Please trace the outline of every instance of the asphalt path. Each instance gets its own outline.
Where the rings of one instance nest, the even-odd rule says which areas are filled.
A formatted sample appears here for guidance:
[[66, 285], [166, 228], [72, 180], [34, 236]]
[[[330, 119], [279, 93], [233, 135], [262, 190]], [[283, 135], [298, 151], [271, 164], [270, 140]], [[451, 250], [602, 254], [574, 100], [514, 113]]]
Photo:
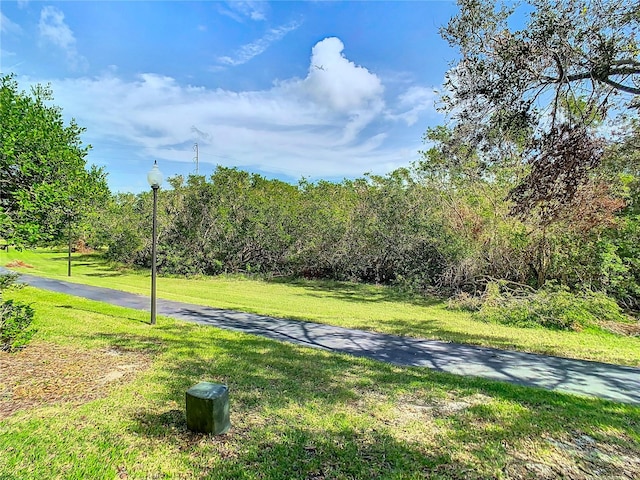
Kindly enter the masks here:
[[[157, 299], [157, 314], [180, 320], [261, 336], [275, 340], [364, 357], [397, 365], [426, 367], [448, 373], [478, 377], [579, 395], [599, 397], [613, 401], [640, 405], [640, 368], [585, 361], [422, 339], [370, 332], [302, 321], [295, 321], [166, 300]], [[139, 310], [150, 310], [150, 297], [110, 289], [23, 274], [20, 281], [34, 287]]]

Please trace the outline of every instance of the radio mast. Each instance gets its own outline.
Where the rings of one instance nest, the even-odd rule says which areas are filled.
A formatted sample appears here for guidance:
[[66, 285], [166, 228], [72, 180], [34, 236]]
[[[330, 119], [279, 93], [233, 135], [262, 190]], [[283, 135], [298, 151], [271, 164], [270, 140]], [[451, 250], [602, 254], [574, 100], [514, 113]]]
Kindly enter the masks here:
[[195, 174], [198, 175], [199, 171], [199, 156], [198, 143], [195, 143], [193, 149], [195, 153], [194, 161], [196, 166], [195, 169]]

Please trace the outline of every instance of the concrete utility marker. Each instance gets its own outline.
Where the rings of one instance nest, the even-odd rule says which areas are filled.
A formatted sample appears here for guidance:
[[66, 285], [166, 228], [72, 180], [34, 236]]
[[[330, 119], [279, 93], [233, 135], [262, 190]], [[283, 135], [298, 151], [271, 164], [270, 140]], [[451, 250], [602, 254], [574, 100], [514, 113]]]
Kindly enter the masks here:
[[[614, 401], [640, 405], [640, 368], [629, 367], [473, 346], [369, 332], [314, 323], [281, 319], [166, 300], [158, 299], [158, 314], [185, 321], [227, 329], [336, 352], [346, 353], [404, 366], [420, 366], [454, 374], [474, 376], [580, 395], [595, 396]], [[148, 311], [151, 307], [148, 297], [110, 289], [21, 274], [21, 281], [34, 287], [90, 299], [124, 307]]]

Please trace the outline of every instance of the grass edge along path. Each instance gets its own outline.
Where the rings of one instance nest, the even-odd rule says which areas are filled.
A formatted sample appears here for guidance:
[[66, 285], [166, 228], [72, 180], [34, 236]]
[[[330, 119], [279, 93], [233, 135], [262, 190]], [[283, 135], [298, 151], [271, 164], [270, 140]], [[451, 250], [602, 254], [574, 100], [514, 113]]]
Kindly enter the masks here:
[[[304, 320], [369, 331], [528, 352], [632, 366], [640, 366], [640, 338], [623, 336], [597, 330], [577, 332], [554, 331], [541, 328], [520, 328], [481, 322], [473, 319], [468, 313], [449, 311], [441, 301], [408, 296], [388, 287], [337, 282], [301, 281], [286, 283], [222, 276], [218, 277], [192, 278], [160, 277], [158, 281], [158, 297], [167, 299], [288, 319]], [[0, 252], [0, 266], [20, 259], [34, 268], [15, 268], [20, 272], [147, 295], [149, 294], [149, 272], [117, 269], [96, 255], [74, 255], [72, 277], [66, 277], [66, 255], [60, 251], [44, 250], [12, 252]]]
[[[343, 479], [635, 478], [640, 474], [640, 407], [455, 376], [419, 368], [401, 367], [272, 341], [264, 338], [162, 319], [156, 327], [149, 327], [146, 313], [26, 287], [10, 293], [14, 299], [34, 301], [38, 333], [29, 348], [45, 352], [48, 344], [58, 345], [54, 353], [67, 348], [69, 363], [42, 376], [44, 384], [23, 382], [4, 394], [16, 398], [48, 389], [47, 383], [62, 379], [62, 385], [70, 384], [84, 371], [76, 360], [100, 355], [106, 372], [115, 358], [147, 357], [147, 365], [126, 381], [111, 387], [102, 397], [85, 402], [72, 394], [55, 402], [32, 405], [0, 420], [0, 478], [25, 479], [48, 478], [78, 479], [82, 478]], [[214, 437], [187, 432], [183, 409], [185, 389], [203, 379], [230, 385], [232, 430], [226, 435]], [[0, 360], [19, 362], [21, 353], [0, 355]], [[41, 368], [52, 367], [56, 359], [43, 357]]]

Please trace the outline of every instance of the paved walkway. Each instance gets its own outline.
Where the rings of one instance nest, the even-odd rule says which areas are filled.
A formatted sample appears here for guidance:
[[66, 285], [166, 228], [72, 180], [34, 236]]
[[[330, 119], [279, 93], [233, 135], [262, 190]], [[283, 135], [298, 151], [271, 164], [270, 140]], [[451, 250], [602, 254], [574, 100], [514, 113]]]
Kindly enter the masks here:
[[[341, 352], [404, 366], [420, 366], [455, 374], [475, 376], [574, 394], [599, 397], [619, 402], [640, 404], [640, 368], [636, 368], [487, 348], [368, 332], [308, 322], [294, 321], [158, 299], [158, 314], [177, 319], [261, 336], [276, 340], [294, 343], [335, 352]], [[73, 295], [129, 308], [148, 311], [150, 307], [149, 297], [108, 289], [21, 274], [21, 281], [37, 288]]]

